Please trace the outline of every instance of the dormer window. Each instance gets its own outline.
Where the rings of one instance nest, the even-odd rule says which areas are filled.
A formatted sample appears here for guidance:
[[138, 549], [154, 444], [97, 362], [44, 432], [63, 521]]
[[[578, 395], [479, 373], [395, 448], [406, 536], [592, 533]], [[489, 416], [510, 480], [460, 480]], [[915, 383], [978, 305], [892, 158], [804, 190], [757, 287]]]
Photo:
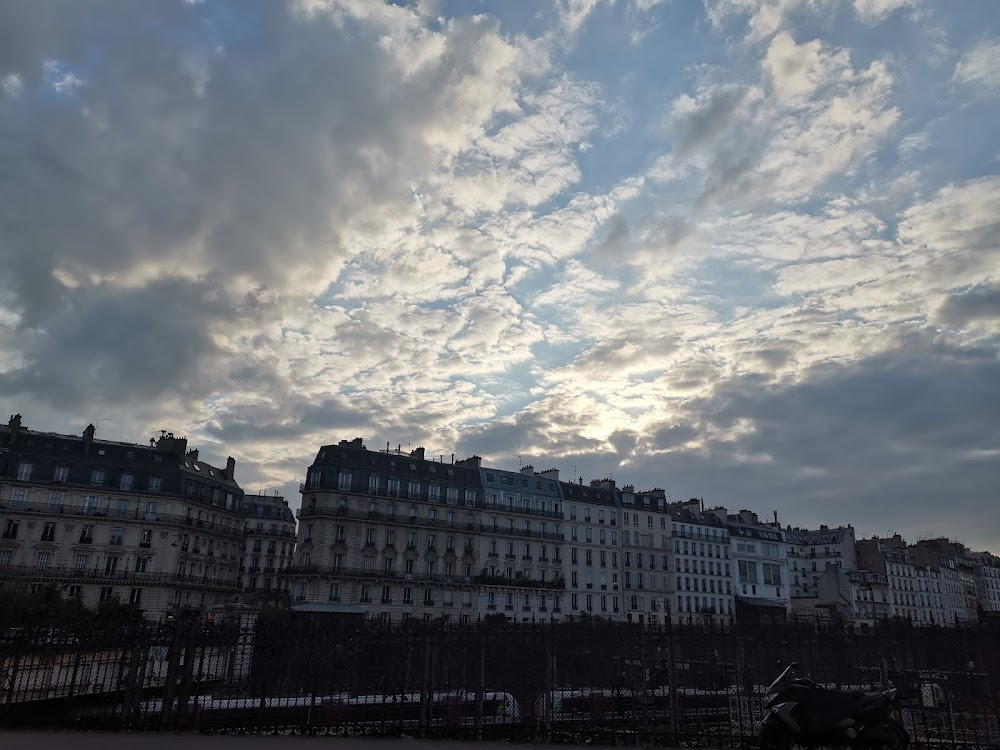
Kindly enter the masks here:
[[92, 469], [91, 480], [91, 484], [103, 484], [105, 480], [105, 473], [104, 469], [98, 469], [94, 468], [96, 469]]

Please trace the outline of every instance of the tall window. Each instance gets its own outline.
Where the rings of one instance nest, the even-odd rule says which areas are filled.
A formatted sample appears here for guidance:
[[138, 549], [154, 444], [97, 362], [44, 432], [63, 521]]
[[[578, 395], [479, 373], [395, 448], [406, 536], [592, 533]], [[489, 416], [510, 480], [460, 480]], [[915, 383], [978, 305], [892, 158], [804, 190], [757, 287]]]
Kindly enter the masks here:
[[156, 476], [150, 476], [148, 482], [148, 488], [150, 492], [160, 492], [162, 487], [162, 477]]
[[91, 478], [91, 484], [99, 485], [104, 483], [106, 474], [104, 469], [96, 468], [92, 469]]
[[26, 504], [26, 492], [22, 489], [17, 489], [13, 491], [12, 500], [12, 508], [23, 508]]
[[340, 471], [338, 478], [338, 489], [346, 491], [351, 489], [351, 473]]
[[17, 479], [20, 481], [26, 481], [30, 480], [33, 466], [31, 463], [25, 462], [21, 462], [18, 467]]
[[56, 466], [54, 473], [54, 481], [63, 483], [68, 481], [69, 473], [69, 467], [65, 466]]
[[127, 491], [133, 489], [134, 477], [131, 473], [122, 473], [120, 480], [120, 489]]

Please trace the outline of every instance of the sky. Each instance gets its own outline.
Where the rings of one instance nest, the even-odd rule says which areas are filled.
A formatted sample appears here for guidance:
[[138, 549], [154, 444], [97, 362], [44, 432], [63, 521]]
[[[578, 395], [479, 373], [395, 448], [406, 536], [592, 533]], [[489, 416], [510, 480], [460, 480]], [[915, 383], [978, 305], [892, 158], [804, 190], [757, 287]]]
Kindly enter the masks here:
[[319, 446], [361, 436], [371, 449], [424, 446], [430, 456], [482, 456], [490, 466], [558, 468], [564, 480], [603, 478], [759, 514], [795, 526], [853, 524], [860, 534], [944, 535], [1000, 553], [1000, 5], [991, 0], [559, 0], [553, 3], [453, 0], [383, 4], [375, 0], [4, 0], [0, 12], [0, 405], [34, 429], [76, 433], [94, 421], [100, 438], [142, 443], [163, 428], [181, 434], [217, 465], [233, 454], [243, 488], [288, 491], [290, 502]]

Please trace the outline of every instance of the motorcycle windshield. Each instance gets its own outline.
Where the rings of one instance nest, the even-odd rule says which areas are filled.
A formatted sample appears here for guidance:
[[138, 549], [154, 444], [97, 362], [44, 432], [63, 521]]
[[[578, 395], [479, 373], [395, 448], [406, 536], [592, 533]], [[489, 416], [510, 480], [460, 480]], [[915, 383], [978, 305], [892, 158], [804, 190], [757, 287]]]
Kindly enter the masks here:
[[777, 692], [779, 688], [783, 685], [791, 668], [790, 664], [771, 684], [766, 690], [765, 694], [769, 695]]

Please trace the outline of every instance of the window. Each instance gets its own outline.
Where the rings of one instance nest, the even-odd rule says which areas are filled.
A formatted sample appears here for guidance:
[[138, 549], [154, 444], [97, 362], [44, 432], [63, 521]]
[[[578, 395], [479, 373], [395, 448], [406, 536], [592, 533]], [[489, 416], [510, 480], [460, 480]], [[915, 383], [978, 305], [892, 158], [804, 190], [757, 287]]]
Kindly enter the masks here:
[[135, 561], [135, 566], [134, 570], [138, 573], [144, 573], [148, 572], [148, 565], [151, 558], [147, 557], [137, 557]]
[[5, 521], [2, 539], [16, 539], [19, 526], [19, 521], [11, 519]]
[[424, 597], [423, 604], [426, 606], [433, 606], [434, 603], [433, 598], [433, 589], [424, 589]]
[[151, 492], [160, 492], [162, 487], [162, 477], [156, 476], [150, 476], [148, 482], [148, 490]]
[[90, 524], [87, 524], [82, 526], [79, 542], [82, 543], [91, 543], [93, 539], [94, 526]]
[[755, 584], [759, 582], [757, 579], [757, 568], [756, 563], [740, 560], [738, 563], [739, 576], [742, 583], [746, 583]]
[[371, 599], [370, 594], [370, 585], [366, 584], [362, 584], [360, 592], [360, 603], [370, 603]]
[[51, 557], [49, 552], [37, 552], [35, 556], [35, 567], [36, 571], [44, 571], [48, 566]]
[[56, 524], [53, 522], [46, 522], [42, 531], [41, 541], [46, 542], [54, 542], [55, 538]]
[[124, 527], [113, 527], [111, 531], [110, 540], [110, 544], [115, 545], [122, 545], [123, 543]]
[[113, 587], [102, 587], [100, 591], [99, 600], [103, 602], [105, 601], [109, 601], [113, 599]]
[[12, 500], [12, 507], [16, 509], [25, 507], [26, 503], [26, 492], [22, 489], [17, 489], [13, 491]]
[[338, 489], [346, 491], [351, 489], [351, 473], [340, 471], [338, 477]]
[[328, 597], [329, 601], [338, 602], [341, 600], [341, 585], [338, 583], [330, 584]]
[[55, 468], [53, 481], [56, 482], [64, 483], [68, 481], [69, 473], [69, 467], [65, 466], [57, 466]]
[[18, 465], [17, 479], [20, 481], [26, 481], [30, 480], [33, 466], [31, 463], [23, 462]]
[[107, 556], [105, 559], [105, 573], [109, 575], [115, 574], [120, 560], [119, 556]]
[[475, 507], [476, 495], [475, 491], [471, 490], [465, 490], [465, 505], [471, 507]]
[[134, 477], [131, 473], [123, 473], [120, 478], [120, 490], [130, 491], [133, 487]]
[[447, 503], [451, 505], [458, 505], [458, 489], [450, 486], [447, 490]]
[[781, 586], [782, 582], [781, 571], [780, 565], [768, 563], [763, 563], [763, 584], [768, 585]]
[[91, 484], [99, 485], [104, 483], [105, 479], [106, 473], [104, 469], [94, 468], [96, 469], [92, 469], [91, 476]]
[[377, 476], [369, 476], [369, 494], [378, 494], [379, 480]]

